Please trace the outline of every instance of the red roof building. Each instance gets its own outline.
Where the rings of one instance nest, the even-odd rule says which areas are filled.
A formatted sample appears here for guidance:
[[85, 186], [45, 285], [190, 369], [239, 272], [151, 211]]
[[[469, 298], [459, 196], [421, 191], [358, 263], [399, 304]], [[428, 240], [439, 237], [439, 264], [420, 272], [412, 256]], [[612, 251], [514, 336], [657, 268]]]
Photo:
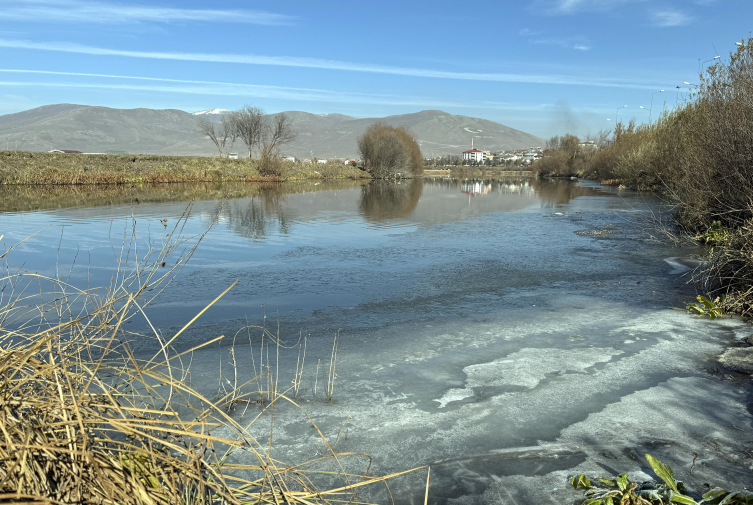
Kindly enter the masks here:
[[483, 151], [473, 148], [473, 149], [465, 151], [462, 154], [464, 161], [474, 161], [478, 163], [483, 163], [490, 155], [490, 151]]

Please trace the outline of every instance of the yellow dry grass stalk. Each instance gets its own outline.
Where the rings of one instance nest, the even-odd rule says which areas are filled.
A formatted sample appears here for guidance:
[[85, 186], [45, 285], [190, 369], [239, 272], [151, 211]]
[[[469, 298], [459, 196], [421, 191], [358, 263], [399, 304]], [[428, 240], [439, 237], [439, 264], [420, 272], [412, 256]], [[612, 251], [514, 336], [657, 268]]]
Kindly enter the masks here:
[[[356, 492], [363, 486], [377, 484], [417, 469], [385, 476], [370, 476], [371, 457], [356, 452], [337, 453], [305, 412], [300, 411], [316, 429], [329, 453], [299, 465], [288, 465], [274, 458], [270, 428], [260, 428], [253, 422], [244, 426], [230, 415], [232, 403], [250, 394], [233, 390], [214, 402], [188, 384], [184, 357], [223, 338], [219, 337], [180, 353], [171, 345], [191, 322], [166, 342], [156, 330], [152, 337], [159, 341], [159, 351], [150, 359], [138, 358], [129, 343], [132, 338], [150, 338], [126, 331], [123, 326], [134, 317], [147, 317], [144, 310], [184, 266], [199, 242], [178, 257], [173, 268], [162, 268], [164, 259], [186, 243], [179, 237], [186, 217], [165, 235], [162, 250], [137, 251], [135, 240], [124, 240], [117, 271], [107, 289], [78, 289], [63, 280], [22, 272], [0, 275], [0, 501], [54, 504], [80, 503], [157, 505], [230, 503], [293, 504], [356, 502]], [[298, 408], [294, 401], [275, 388], [264, 409], [283, 402]]]
[[354, 167], [338, 163], [316, 164], [279, 160], [280, 175], [264, 175], [258, 170], [259, 160], [217, 158], [194, 156], [124, 155], [98, 155], [0, 151], [0, 185], [96, 185], [192, 182], [268, 182], [309, 179], [352, 179], [371, 178], [368, 174]]

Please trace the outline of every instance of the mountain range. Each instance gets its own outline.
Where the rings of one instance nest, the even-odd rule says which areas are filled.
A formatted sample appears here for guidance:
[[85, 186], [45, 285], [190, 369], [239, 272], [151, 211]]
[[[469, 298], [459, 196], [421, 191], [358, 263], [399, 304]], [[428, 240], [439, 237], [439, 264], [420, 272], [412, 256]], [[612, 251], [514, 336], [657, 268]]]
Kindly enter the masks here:
[[[193, 113], [173, 109], [159, 110], [142, 108], [123, 109], [71, 104], [57, 104], [44, 106], [13, 114], [0, 115], [0, 149], [14, 149], [26, 151], [73, 150], [98, 153], [119, 152], [146, 154], [211, 156], [218, 154], [212, 142], [199, 133], [196, 124], [198, 117], [205, 117], [217, 122], [226, 109], [214, 109]], [[356, 140], [372, 123], [381, 122], [391, 125], [408, 127], [415, 135], [426, 157], [458, 153], [470, 148], [472, 139], [475, 147], [492, 151], [543, 146], [544, 141], [536, 136], [487, 120], [452, 114], [437, 110], [427, 110], [421, 112], [377, 118], [359, 118], [338, 114], [314, 114], [297, 111], [285, 112], [292, 121], [297, 137], [294, 142], [283, 147], [286, 154], [302, 158], [357, 158]], [[237, 141], [233, 150], [243, 154], [246, 147]]]

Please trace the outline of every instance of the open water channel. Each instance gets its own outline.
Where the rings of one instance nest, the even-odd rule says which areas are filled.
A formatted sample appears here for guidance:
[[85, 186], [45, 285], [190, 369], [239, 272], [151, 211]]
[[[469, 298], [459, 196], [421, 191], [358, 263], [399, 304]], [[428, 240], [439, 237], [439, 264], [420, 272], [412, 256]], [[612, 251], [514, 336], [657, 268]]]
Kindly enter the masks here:
[[[175, 342], [180, 350], [224, 334], [226, 342], [194, 353], [189, 380], [208, 395], [231, 377], [229, 349], [235, 335], [239, 382], [249, 380], [259, 368], [260, 331], [247, 326], [264, 326], [281, 336], [280, 381], [289, 384], [296, 374], [300, 337], [306, 338], [306, 358], [299, 376], [298, 402], [340, 452], [363, 452], [372, 455], [371, 474], [385, 474], [424, 465], [433, 467], [429, 503], [571, 503], [580, 495], [569, 489], [567, 477], [582, 472], [607, 476], [625, 472], [642, 481], [652, 474], [642, 455], [648, 452], [674, 467], [676, 476], [701, 493], [707, 483], [742, 489], [753, 483], [753, 401], [750, 378], [724, 370], [714, 358], [727, 347], [740, 344], [752, 329], [739, 319], [701, 320], [681, 309], [696, 296], [686, 274], [698, 265], [699, 250], [675, 248], [652, 238], [652, 219], [662, 211], [651, 195], [571, 181], [427, 179], [396, 184], [343, 182], [291, 183], [280, 185], [177, 185], [144, 189], [7, 188], [0, 190], [0, 232], [4, 249], [41, 230], [10, 255], [8, 267], [62, 277], [79, 286], [107, 285], [114, 272], [124, 236], [146, 251], [150, 243], [157, 247], [195, 198], [182, 233], [189, 246], [214, 222], [187, 265], [146, 312], [167, 339], [234, 281], [240, 282]], [[298, 409], [280, 407], [274, 413], [274, 458], [293, 464], [327, 453], [326, 448]], [[397, 503], [423, 503], [425, 470], [395, 480], [390, 489]], [[332, 402], [324, 397], [335, 335], [338, 343]], [[360, 493], [359, 499], [389, 500], [384, 486]], [[262, 407], [252, 406], [233, 415], [254, 417]], [[269, 437], [269, 419], [265, 417], [258, 436]], [[143, 330], [144, 321], [133, 320], [131, 331]]]

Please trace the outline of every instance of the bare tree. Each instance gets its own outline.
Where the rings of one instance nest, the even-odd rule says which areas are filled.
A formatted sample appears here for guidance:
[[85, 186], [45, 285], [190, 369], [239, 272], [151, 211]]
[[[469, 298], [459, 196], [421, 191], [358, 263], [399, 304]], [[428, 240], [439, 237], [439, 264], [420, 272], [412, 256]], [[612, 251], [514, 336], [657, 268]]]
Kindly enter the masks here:
[[198, 118], [197, 123], [198, 128], [201, 133], [209, 138], [216, 146], [219, 152], [220, 157], [222, 157], [226, 143], [231, 137], [234, 142], [232, 125], [226, 121], [224, 115], [219, 125], [204, 117]]
[[248, 150], [250, 159], [252, 157], [254, 149], [260, 146], [264, 134], [265, 126], [265, 115], [261, 108], [247, 105], [240, 109], [230, 114], [230, 120], [233, 126], [233, 130], [244, 143]]
[[561, 146], [561, 138], [558, 136], [554, 136], [547, 140], [545, 145], [545, 149], [550, 150], [556, 150], [560, 148]]
[[607, 145], [609, 142], [609, 138], [611, 135], [611, 130], [607, 129], [602, 129], [598, 132], [596, 141], [597, 145], [601, 147]]
[[280, 113], [273, 116], [267, 116], [264, 126], [261, 141], [261, 157], [276, 156], [279, 152], [280, 147], [295, 140], [296, 136], [289, 118], [284, 113]]
[[233, 146], [239, 135], [234, 121], [230, 113], [223, 113], [220, 119], [220, 124], [222, 129], [226, 136], [226, 138], [229, 142], [228, 152], [233, 151]]

